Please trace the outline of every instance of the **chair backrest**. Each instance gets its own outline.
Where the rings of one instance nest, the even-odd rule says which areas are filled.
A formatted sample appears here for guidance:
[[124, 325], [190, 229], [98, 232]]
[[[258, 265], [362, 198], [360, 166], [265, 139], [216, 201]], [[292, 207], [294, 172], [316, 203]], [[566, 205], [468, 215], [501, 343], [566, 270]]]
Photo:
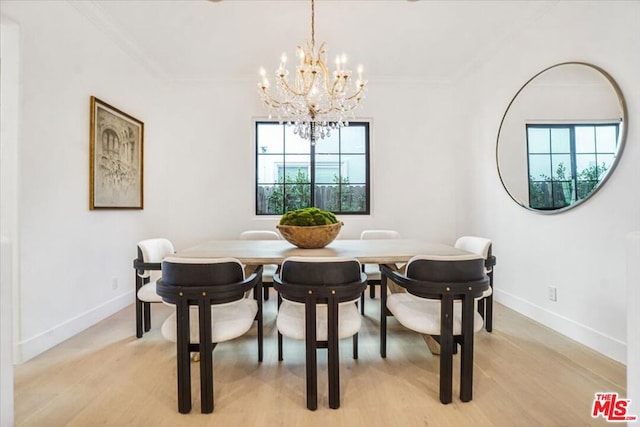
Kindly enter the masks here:
[[280, 240], [281, 238], [277, 232], [268, 230], [248, 230], [240, 233], [240, 239], [245, 240]]
[[[445, 292], [451, 292], [455, 298], [462, 294], [473, 296], [479, 296], [487, 288], [489, 280], [485, 273], [483, 258], [476, 254], [446, 256], [428, 255], [420, 255], [413, 257], [407, 264], [405, 276], [418, 282], [406, 287], [407, 292], [420, 297], [431, 298]], [[477, 289], [469, 285], [478, 283]]]
[[[473, 236], [463, 236], [458, 238], [454, 246], [459, 249], [465, 250], [482, 256], [487, 261], [491, 261], [492, 255], [492, 241], [486, 238]], [[491, 271], [492, 267], [495, 262], [491, 263], [485, 262], [486, 271]]]
[[[162, 289], [172, 288], [174, 294], [178, 291], [188, 294], [197, 295], [202, 292], [206, 292], [213, 303], [223, 303], [235, 301], [244, 298], [245, 289], [238, 285], [245, 280], [243, 264], [235, 258], [182, 258], [169, 256], [162, 263], [162, 276], [158, 285], [158, 293], [165, 297], [159, 290]], [[175, 302], [168, 299], [167, 302]]]
[[[164, 258], [171, 255], [175, 252], [173, 244], [167, 238], [153, 238], [140, 241], [137, 246], [138, 255], [138, 259], [144, 263], [161, 263]], [[139, 276], [143, 278], [147, 278], [154, 274], [151, 270], [138, 271]], [[156, 272], [155, 274], [159, 277], [160, 273]]]
[[363, 230], [360, 236], [360, 239], [363, 240], [392, 239], [396, 239], [400, 236], [398, 232], [394, 230]]
[[284, 298], [299, 302], [303, 302], [311, 290], [321, 294], [330, 290], [336, 293], [340, 302], [358, 299], [366, 284], [366, 275], [363, 274], [360, 262], [354, 258], [330, 257], [289, 257], [283, 261], [280, 272], [277, 278], [281, 282], [276, 287]]
[[487, 259], [490, 254], [492, 244], [491, 240], [482, 237], [470, 236], [463, 236], [458, 238], [454, 246], [459, 249], [465, 250], [482, 256], [483, 258]]

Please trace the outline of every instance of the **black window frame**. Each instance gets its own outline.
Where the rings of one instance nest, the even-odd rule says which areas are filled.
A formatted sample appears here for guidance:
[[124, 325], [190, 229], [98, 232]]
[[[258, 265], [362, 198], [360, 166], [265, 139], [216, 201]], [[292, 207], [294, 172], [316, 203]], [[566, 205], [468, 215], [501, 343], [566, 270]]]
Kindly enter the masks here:
[[[283, 156], [283, 168], [286, 168], [285, 156], [293, 154], [308, 154], [306, 153], [286, 152], [286, 133], [284, 129], [289, 124], [271, 120], [256, 120], [254, 127], [255, 158], [254, 185], [254, 211], [256, 216], [274, 216], [281, 215], [291, 209], [287, 209], [286, 187], [296, 185], [305, 185], [299, 184], [282, 182], [264, 183], [259, 183], [259, 157], [268, 153], [262, 153], [260, 148], [258, 127], [265, 124], [283, 126], [284, 149], [282, 154], [270, 154]], [[364, 153], [342, 152], [340, 136], [341, 129], [332, 130], [333, 134], [338, 133], [338, 139], [339, 148], [338, 152], [330, 154], [338, 156], [338, 166], [340, 165], [342, 156], [353, 155], [363, 155], [365, 160], [365, 183], [342, 183], [342, 176], [339, 176], [337, 200], [341, 207], [344, 202], [342, 190], [345, 186], [364, 185], [364, 210], [354, 211], [344, 211], [340, 209], [330, 209], [333, 213], [341, 215], [371, 215], [371, 122], [366, 120], [350, 121], [348, 127], [360, 126], [364, 128]], [[284, 195], [282, 199], [281, 213], [273, 212], [269, 209], [263, 213], [259, 212], [260, 202], [259, 187], [266, 185], [282, 185]], [[322, 139], [313, 144], [309, 140], [309, 168], [307, 176], [310, 195], [308, 202], [309, 207], [316, 205], [316, 178], [317, 148], [322, 148]]]

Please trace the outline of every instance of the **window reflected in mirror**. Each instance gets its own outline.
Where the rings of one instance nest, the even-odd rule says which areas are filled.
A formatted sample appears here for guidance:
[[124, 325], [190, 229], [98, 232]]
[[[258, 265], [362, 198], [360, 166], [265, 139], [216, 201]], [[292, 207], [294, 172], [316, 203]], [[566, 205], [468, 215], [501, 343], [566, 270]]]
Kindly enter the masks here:
[[571, 62], [554, 65], [533, 76], [515, 95], [504, 114], [498, 134], [496, 156], [499, 176], [506, 191], [515, 202], [532, 211], [543, 213], [556, 213], [565, 211], [580, 204], [595, 194], [604, 184], [615, 168], [622, 153], [626, 136], [627, 114], [624, 99], [619, 88], [611, 76], [599, 67], [584, 63]]
[[588, 197], [612, 166], [616, 154], [619, 124], [526, 124], [529, 186], [529, 206], [534, 209], [546, 210], [564, 208]]

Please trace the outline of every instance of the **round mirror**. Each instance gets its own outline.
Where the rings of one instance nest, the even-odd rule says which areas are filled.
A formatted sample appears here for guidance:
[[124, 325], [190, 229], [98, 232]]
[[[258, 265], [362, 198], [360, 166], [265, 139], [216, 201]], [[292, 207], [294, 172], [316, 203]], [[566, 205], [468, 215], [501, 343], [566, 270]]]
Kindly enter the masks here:
[[623, 96], [618, 86], [611, 76], [599, 67], [586, 63], [568, 62], [551, 66], [540, 72], [527, 81], [511, 101], [502, 119], [497, 139], [496, 156], [499, 176], [505, 189], [514, 201], [527, 209], [541, 213], [557, 213], [565, 211], [582, 203], [602, 187], [615, 168], [622, 153], [626, 137], [627, 113]]

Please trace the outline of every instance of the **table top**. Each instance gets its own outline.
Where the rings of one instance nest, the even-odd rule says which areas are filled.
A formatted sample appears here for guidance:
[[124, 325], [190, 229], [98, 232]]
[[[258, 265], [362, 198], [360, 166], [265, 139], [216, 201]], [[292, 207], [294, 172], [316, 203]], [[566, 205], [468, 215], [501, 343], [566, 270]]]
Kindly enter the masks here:
[[451, 246], [412, 239], [356, 240], [337, 239], [324, 248], [320, 249], [301, 249], [296, 247], [284, 240], [212, 240], [177, 252], [175, 256], [187, 258], [214, 258], [229, 257], [236, 258], [246, 265], [281, 264], [284, 259], [293, 256], [316, 257], [350, 257], [358, 259], [361, 263], [386, 264], [406, 262], [416, 255], [433, 255], [446, 256], [469, 255], [469, 253]]

